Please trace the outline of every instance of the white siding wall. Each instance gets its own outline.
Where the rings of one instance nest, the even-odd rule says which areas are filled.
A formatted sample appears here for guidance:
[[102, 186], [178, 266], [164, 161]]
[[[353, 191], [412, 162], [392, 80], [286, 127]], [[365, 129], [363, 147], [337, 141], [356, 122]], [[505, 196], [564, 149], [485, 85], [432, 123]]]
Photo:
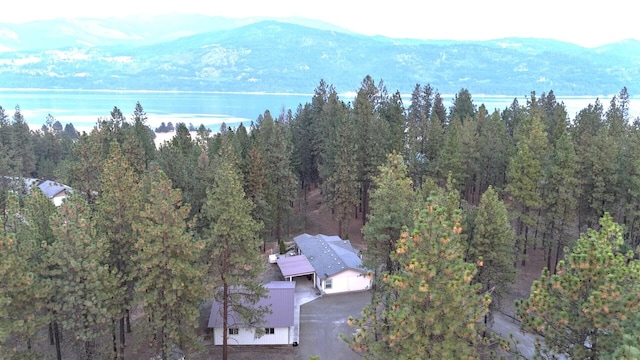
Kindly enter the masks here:
[[63, 201], [63, 200], [67, 198], [67, 194], [64, 192], [63, 192], [56, 194], [52, 199], [52, 200], [55, 206], [60, 207]]
[[[266, 334], [261, 337], [256, 339], [254, 336], [254, 329], [240, 328], [238, 335], [229, 335], [228, 342], [229, 345], [275, 345], [282, 344], [284, 345], [289, 344], [289, 331], [290, 327], [282, 327], [280, 328], [275, 328], [274, 334]], [[223, 341], [222, 334], [222, 328], [214, 328], [214, 345], [222, 345]]]
[[332, 277], [327, 278], [332, 280], [332, 289], [326, 289], [324, 280], [322, 285], [325, 293], [328, 294], [352, 291], [359, 291], [369, 289], [371, 286], [371, 278], [365, 274], [352, 270], [348, 269], [332, 276]]

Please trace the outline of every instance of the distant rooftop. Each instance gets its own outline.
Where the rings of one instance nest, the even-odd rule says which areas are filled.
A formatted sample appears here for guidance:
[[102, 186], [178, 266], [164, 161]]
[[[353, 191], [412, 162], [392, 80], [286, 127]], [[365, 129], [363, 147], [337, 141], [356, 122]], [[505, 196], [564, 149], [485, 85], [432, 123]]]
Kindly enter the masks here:
[[49, 180], [43, 180], [38, 186], [48, 198], [52, 198], [60, 193], [64, 191], [67, 192], [71, 192], [72, 188], [66, 185], [61, 184], [57, 182]]

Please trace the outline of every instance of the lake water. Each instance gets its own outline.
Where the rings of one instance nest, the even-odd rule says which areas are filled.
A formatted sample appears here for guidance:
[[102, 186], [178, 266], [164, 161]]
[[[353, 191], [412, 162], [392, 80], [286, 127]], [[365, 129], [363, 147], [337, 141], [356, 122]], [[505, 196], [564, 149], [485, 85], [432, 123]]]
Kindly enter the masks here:
[[[0, 90], [0, 104], [10, 116], [13, 115], [15, 106], [19, 105], [27, 123], [34, 128], [38, 128], [44, 123], [46, 116], [50, 114], [63, 124], [72, 123], [79, 130], [91, 129], [96, 123], [97, 119], [108, 116], [113, 107], [117, 106], [127, 118], [131, 117], [137, 101], [141, 103], [148, 117], [148, 125], [154, 128], [165, 122], [193, 124], [197, 127], [202, 124], [217, 132], [222, 122], [230, 126], [236, 126], [242, 122], [247, 126], [268, 108], [274, 118], [284, 109], [296, 110], [298, 105], [311, 101], [312, 94], [275, 94], [233, 93], [177, 92], [131, 91], [66, 91], [44, 90]], [[484, 103], [490, 112], [497, 108], [501, 110], [510, 105], [515, 97], [522, 104], [526, 104], [526, 98], [522, 96], [477, 96], [472, 99], [477, 106]], [[597, 97], [585, 96], [581, 97], [558, 97], [558, 101], [563, 101], [571, 118], [579, 111], [595, 101]], [[640, 98], [632, 98], [630, 104], [630, 115], [634, 118], [640, 115]], [[355, 94], [341, 94], [341, 99], [347, 102], [352, 101]], [[607, 108], [611, 96], [600, 96], [600, 102]], [[445, 106], [449, 107], [454, 95], [442, 95], [445, 100]], [[410, 95], [405, 97], [405, 108], [409, 105]]]

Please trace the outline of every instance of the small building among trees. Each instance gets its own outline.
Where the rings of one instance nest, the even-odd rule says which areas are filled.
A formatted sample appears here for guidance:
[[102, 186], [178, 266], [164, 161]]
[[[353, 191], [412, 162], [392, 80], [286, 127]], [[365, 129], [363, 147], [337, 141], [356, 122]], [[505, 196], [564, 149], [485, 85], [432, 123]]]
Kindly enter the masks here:
[[[228, 340], [228, 345], [286, 345], [291, 344], [291, 335], [294, 322], [295, 282], [285, 281], [273, 281], [264, 285], [268, 291], [267, 295], [254, 305], [258, 308], [266, 307], [271, 311], [264, 314], [264, 321], [257, 327], [242, 323], [242, 317], [231, 309], [229, 313]], [[208, 327], [213, 329], [214, 345], [223, 345], [223, 331], [222, 302], [213, 301]]]
[[362, 260], [358, 255], [358, 251], [352, 246], [349, 240], [344, 240], [337, 236], [329, 236], [320, 234], [316, 235], [310, 235], [305, 233], [294, 237], [294, 241], [298, 249], [299, 253], [305, 255], [315, 272], [315, 286], [323, 293], [328, 294], [368, 290], [371, 286], [371, 280], [370, 271], [362, 267]]

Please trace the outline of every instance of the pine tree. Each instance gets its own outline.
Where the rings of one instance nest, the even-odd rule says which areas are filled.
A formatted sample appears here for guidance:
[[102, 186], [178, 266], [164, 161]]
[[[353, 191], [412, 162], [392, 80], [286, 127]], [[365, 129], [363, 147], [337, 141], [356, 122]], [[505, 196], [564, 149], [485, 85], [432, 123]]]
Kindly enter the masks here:
[[198, 182], [194, 175], [197, 171], [198, 165], [198, 158], [201, 154], [201, 150], [192, 139], [187, 127], [181, 123], [177, 126], [176, 133], [170, 142], [161, 145], [158, 154], [158, 162], [164, 173], [168, 176], [172, 183], [173, 187], [182, 190], [183, 202], [191, 206], [190, 219], [194, 218], [199, 211], [204, 200], [206, 187], [210, 184]]
[[373, 303], [363, 310], [362, 318], [348, 321], [360, 330], [349, 341], [351, 347], [366, 359], [419, 359], [430, 358], [454, 359], [480, 358], [475, 346], [478, 341], [477, 324], [487, 310], [490, 300], [489, 294], [478, 294], [479, 284], [473, 285], [472, 280], [476, 272], [476, 265], [464, 262], [461, 235], [462, 230], [460, 212], [450, 207], [450, 199], [430, 197], [417, 217], [412, 232], [404, 232], [399, 239], [392, 260], [397, 262], [400, 270], [394, 274], [383, 274], [387, 303]]
[[[234, 325], [234, 321], [250, 326], [260, 324], [266, 309], [253, 307], [265, 294], [265, 288], [256, 280], [262, 272], [265, 264], [260, 255], [260, 240], [258, 236], [262, 224], [255, 221], [251, 216], [253, 205], [246, 197], [237, 170], [233, 151], [228, 146], [221, 150], [215, 171], [213, 184], [207, 191], [207, 197], [201, 213], [201, 221], [206, 225], [203, 232], [211, 279], [215, 288], [214, 299], [222, 304], [223, 332], [223, 358], [226, 360], [228, 355], [227, 344], [228, 334], [227, 329]], [[243, 319], [231, 319], [228, 314], [232, 309], [237, 313], [242, 315]]]
[[449, 113], [450, 119], [450, 123], [457, 119], [459, 122], [463, 123], [469, 119], [473, 118], [477, 110], [475, 105], [473, 102], [471, 94], [468, 89], [462, 88], [455, 96], [453, 100], [453, 104], [450, 109]]
[[391, 256], [396, 247], [396, 242], [405, 227], [411, 228], [413, 217], [413, 207], [416, 196], [411, 187], [411, 181], [407, 176], [407, 168], [401, 155], [394, 153], [387, 156], [387, 163], [379, 168], [379, 173], [374, 179], [374, 189], [371, 196], [371, 212], [367, 222], [362, 230], [366, 246], [363, 264], [366, 268], [375, 270], [381, 267], [386, 271], [393, 273], [399, 269], [392, 263]]
[[307, 103], [304, 107], [300, 106], [297, 111], [292, 123], [290, 124], [292, 135], [294, 164], [303, 189], [305, 193], [309, 190], [312, 183], [318, 183], [319, 177], [317, 159], [317, 151], [313, 146], [318, 143], [316, 131], [318, 127], [313, 123], [314, 119], [311, 105]]
[[382, 95], [376, 90], [375, 85], [370, 77], [366, 77], [355, 99], [352, 112], [353, 130], [355, 130], [356, 153], [356, 168], [358, 179], [360, 186], [360, 195], [362, 210], [362, 214], [363, 226], [366, 222], [366, 218], [369, 212], [369, 202], [370, 190], [373, 178], [377, 172], [377, 168], [384, 163], [384, 147], [382, 143], [383, 137], [379, 136], [379, 132], [384, 126], [380, 119], [378, 111], [381, 97]]
[[478, 204], [481, 196], [490, 185], [499, 189], [504, 187], [506, 180], [506, 174], [510, 156], [509, 149], [509, 139], [505, 122], [501, 118], [497, 111], [490, 115], [487, 112], [485, 106], [481, 105], [472, 121], [468, 121], [475, 126], [463, 138], [463, 147], [465, 151], [463, 157], [466, 161], [466, 166], [468, 174], [465, 199], [472, 204]]
[[386, 143], [384, 146], [384, 153], [389, 154], [393, 152], [399, 153], [403, 151], [404, 147], [405, 127], [404, 128], [406, 121], [405, 110], [400, 92], [396, 91], [397, 92], [385, 99], [381, 105], [379, 112], [383, 125], [387, 129], [386, 134], [382, 134]]
[[519, 238], [518, 247], [523, 252], [522, 267], [526, 262], [526, 255], [531, 230], [535, 230], [539, 225], [539, 211], [542, 206], [542, 185], [545, 180], [545, 171], [548, 161], [547, 154], [549, 146], [546, 133], [544, 132], [542, 124], [537, 116], [529, 116], [519, 127], [517, 135], [517, 152], [511, 159], [508, 172], [509, 183], [506, 190], [511, 195], [516, 225], [516, 234]]
[[140, 334], [150, 335], [152, 347], [160, 350], [163, 360], [169, 359], [171, 352], [177, 347], [183, 350], [195, 347], [197, 339], [194, 329], [199, 313], [199, 306], [205, 297], [205, 285], [202, 281], [206, 271], [199, 262], [204, 245], [201, 241], [195, 241], [186, 230], [186, 222], [189, 212], [189, 206], [181, 204], [182, 198], [179, 190], [171, 188], [170, 180], [159, 170], [148, 177], [150, 182], [145, 207], [141, 214], [141, 220], [133, 225], [138, 235], [133, 260], [140, 270], [136, 284], [136, 293], [148, 321], [140, 321]]
[[90, 134], [83, 133], [72, 147], [72, 158], [69, 162], [67, 168], [67, 182], [70, 186], [83, 195], [89, 204], [94, 204], [97, 192], [100, 188], [100, 180], [103, 169], [103, 162], [102, 146], [99, 139], [100, 135], [97, 129], [93, 129]]
[[333, 171], [326, 180], [327, 197], [327, 201], [333, 213], [334, 217], [338, 222], [338, 234], [341, 238], [347, 234], [353, 209], [357, 207], [358, 199], [359, 184], [357, 172], [353, 170], [357, 167], [356, 144], [354, 137], [355, 133], [354, 125], [347, 116], [335, 120], [338, 121], [335, 137], [333, 142], [336, 154], [333, 160]]
[[473, 281], [481, 284], [480, 292], [491, 292], [492, 297], [491, 310], [498, 308], [515, 279], [515, 269], [513, 265], [515, 258], [514, 248], [515, 236], [509, 222], [506, 206], [499, 200], [497, 192], [490, 186], [482, 196], [474, 222], [473, 231], [470, 236], [466, 261], [480, 265]]
[[430, 118], [433, 99], [432, 98], [433, 88], [428, 84], [423, 87], [418, 84], [416, 84], [411, 96], [411, 100], [407, 110], [406, 122], [405, 126], [406, 130], [404, 156], [407, 161], [410, 173], [413, 180], [417, 187], [421, 186], [422, 180], [427, 171], [427, 161], [433, 161], [433, 158], [429, 158], [426, 148], [430, 144], [429, 137], [427, 133], [431, 123]]
[[461, 122], [456, 118], [447, 128], [444, 145], [440, 152], [435, 165], [435, 177], [440, 185], [444, 185], [450, 177], [457, 188], [465, 183], [466, 177], [463, 166], [462, 149], [461, 136], [460, 134], [462, 126]]
[[[562, 255], [561, 251], [573, 238], [571, 233], [575, 226], [575, 212], [577, 207], [579, 186], [578, 171], [578, 159], [569, 135], [565, 132], [560, 136], [555, 145], [548, 174], [548, 180], [544, 185], [544, 202], [543, 213], [545, 228], [545, 235], [543, 242], [547, 267], [551, 271]], [[554, 244], [556, 249], [555, 261], [551, 261]]]
[[143, 164], [142, 168], [143, 170], [148, 168], [151, 161], [155, 160], [156, 154], [156, 145], [154, 141], [156, 135], [147, 124], [147, 114], [138, 100], [131, 116], [133, 120], [133, 127], [131, 128], [136, 138], [143, 153], [142, 160], [143, 158]]
[[531, 295], [527, 300], [516, 302], [517, 314], [522, 320], [522, 330], [539, 335], [544, 339], [544, 348], [539, 344], [536, 350], [544, 355], [557, 354], [564, 354], [570, 358], [583, 359], [598, 359], [614, 352], [625, 342], [624, 331], [630, 321], [636, 322], [635, 314], [640, 310], [638, 295], [640, 288], [640, 261], [636, 260], [632, 251], [626, 253], [620, 252], [623, 244], [622, 228], [612, 220], [611, 215], [605, 214], [600, 221], [600, 231], [590, 229], [581, 235], [571, 252], [566, 254], [557, 266], [557, 274], [553, 275], [545, 267], [539, 280], [535, 281], [531, 289]]
[[0, 288], [0, 302], [2, 306], [0, 312], [0, 357], [11, 359], [36, 359], [41, 357], [33, 346], [37, 340], [37, 334], [49, 320], [44, 307], [51, 297], [51, 288], [48, 283], [44, 281], [44, 273], [43, 251], [38, 237], [22, 216], [17, 195], [8, 193], [6, 215], [0, 230], [0, 252], [2, 256], [0, 263], [0, 279], [3, 279]]
[[71, 338], [80, 341], [84, 349], [82, 357], [88, 359], [105, 357], [107, 353], [96, 348], [96, 340], [109, 333], [109, 326], [114, 315], [119, 312], [118, 300], [122, 295], [119, 274], [107, 261], [110, 250], [106, 239], [98, 234], [92, 219], [93, 215], [85, 200], [76, 194], [63, 203], [55, 217], [52, 228], [57, 240], [47, 248], [48, 281], [54, 292], [53, 302], [49, 305], [53, 313], [54, 320]]
[[265, 179], [264, 186], [264, 199], [268, 205], [269, 212], [264, 220], [266, 229], [278, 241], [283, 237], [285, 225], [291, 213], [291, 205], [295, 192], [295, 178], [291, 165], [291, 154], [293, 148], [284, 113], [275, 122], [267, 110], [255, 130], [254, 140], [261, 157]]
[[118, 317], [120, 339], [119, 356], [124, 357], [125, 335], [125, 327], [130, 332], [129, 311], [133, 305], [133, 294], [137, 271], [136, 264], [131, 260], [135, 253], [134, 245], [137, 237], [133, 228], [134, 224], [138, 221], [142, 204], [140, 180], [121, 151], [118, 143], [114, 141], [111, 145], [110, 156], [104, 164], [100, 187], [100, 192], [96, 206], [97, 211], [96, 218], [100, 234], [106, 238], [110, 247], [110, 263], [117, 269], [120, 276], [122, 296], [118, 299], [121, 311]]
[[580, 154], [577, 176], [580, 180], [580, 189], [578, 203], [578, 223], [579, 229], [584, 229], [585, 226], [590, 227], [597, 225], [597, 220], [603, 214], [595, 214], [592, 205], [592, 195], [596, 194], [601, 198], [600, 190], [596, 191], [597, 184], [603, 180], [595, 181], [600, 175], [599, 165], [594, 162], [595, 155], [604, 149], [598, 148], [604, 145], [602, 139], [596, 140], [597, 137], [603, 137], [605, 132], [604, 127], [602, 106], [598, 100], [594, 104], [590, 104], [576, 115], [571, 131], [572, 138], [575, 142], [575, 149], [577, 154]]
[[32, 176], [36, 168], [34, 148], [30, 130], [28, 125], [25, 121], [19, 106], [16, 106], [11, 129], [12, 129], [11, 133], [12, 145], [13, 145], [15, 173], [21, 176], [29, 177]]

